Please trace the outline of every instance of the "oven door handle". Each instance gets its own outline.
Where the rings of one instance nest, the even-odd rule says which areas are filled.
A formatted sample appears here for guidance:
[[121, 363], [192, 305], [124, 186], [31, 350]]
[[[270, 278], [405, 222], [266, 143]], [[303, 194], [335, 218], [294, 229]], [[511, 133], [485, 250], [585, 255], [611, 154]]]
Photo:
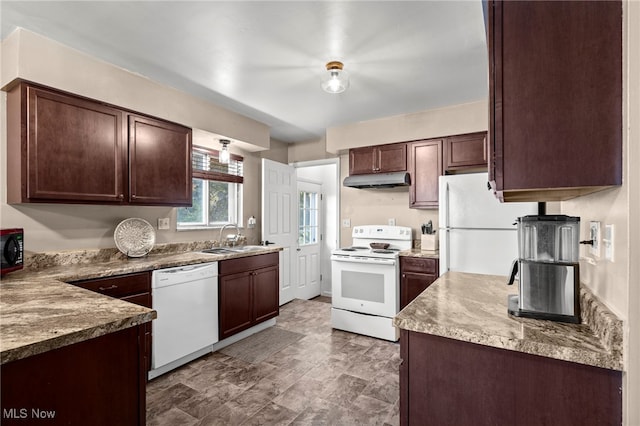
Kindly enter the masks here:
[[375, 258], [375, 260], [371, 258], [362, 258], [350, 256], [346, 256], [332, 255], [331, 258], [332, 261], [336, 261], [350, 263], [362, 263], [378, 265], [395, 265], [397, 260], [393, 259]]

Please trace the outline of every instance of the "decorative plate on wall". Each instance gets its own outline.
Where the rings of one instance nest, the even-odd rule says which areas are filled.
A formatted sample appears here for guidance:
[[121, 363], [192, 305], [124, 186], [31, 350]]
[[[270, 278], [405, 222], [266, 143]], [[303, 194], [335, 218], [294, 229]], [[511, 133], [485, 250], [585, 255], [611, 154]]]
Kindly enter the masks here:
[[138, 218], [131, 218], [121, 221], [117, 226], [114, 233], [115, 244], [118, 250], [129, 257], [141, 257], [147, 255], [151, 250], [155, 243], [155, 231], [152, 225], [144, 219]]

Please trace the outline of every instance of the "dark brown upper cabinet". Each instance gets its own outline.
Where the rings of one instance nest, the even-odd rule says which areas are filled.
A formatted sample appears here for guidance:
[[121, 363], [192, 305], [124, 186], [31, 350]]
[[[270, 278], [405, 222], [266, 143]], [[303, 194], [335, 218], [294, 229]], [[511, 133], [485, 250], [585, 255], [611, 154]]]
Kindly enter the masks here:
[[7, 203], [38, 203], [133, 204], [186, 206], [191, 204], [191, 129], [176, 124], [145, 116], [111, 105], [28, 82], [21, 81], [9, 88], [7, 98]]
[[427, 140], [415, 141], [408, 144], [409, 152], [409, 170], [411, 177], [411, 183], [409, 191], [409, 198], [410, 208], [420, 208], [431, 209], [438, 208], [439, 202], [438, 190], [439, 176], [443, 174], [442, 161], [442, 153], [443, 139], [431, 139]]
[[452, 136], [445, 139], [444, 148], [444, 166], [445, 172], [452, 172], [478, 170], [487, 170], [487, 132], [479, 132], [475, 133]]
[[191, 205], [192, 201], [191, 136], [191, 130], [182, 126], [156, 119], [134, 115], [129, 115], [129, 151], [130, 167], [129, 171], [130, 195], [130, 203], [153, 205]]
[[407, 170], [407, 147], [406, 143], [390, 144], [349, 149], [349, 175], [380, 173], [399, 172]]
[[618, 1], [581, 2], [569, 1], [538, 2], [490, 1], [489, 5], [488, 33], [490, 76], [489, 168], [490, 180], [498, 198], [504, 201], [554, 201], [567, 199], [622, 184], [622, 3]]

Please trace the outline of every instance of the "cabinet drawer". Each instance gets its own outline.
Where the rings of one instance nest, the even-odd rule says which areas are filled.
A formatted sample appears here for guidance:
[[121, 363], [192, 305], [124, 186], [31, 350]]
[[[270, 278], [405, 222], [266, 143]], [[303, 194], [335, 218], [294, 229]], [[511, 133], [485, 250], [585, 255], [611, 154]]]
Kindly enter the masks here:
[[278, 265], [279, 263], [279, 256], [277, 252], [233, 259], [225, 260], [219, 262], [219, 275], [226, 275], [244, 272], [251, 270], [259, 269], [264, 267]]
[[151, 289], [151, 285], [150, 274], [146, 272], [140, 273], [82, 281], [71, 283], [83, 288], [113, 297], [121, 298], [142, 293], [150, 293]]
[[401, 257], [401, 272], [414, 272], [428, 274], [437, 274], [438, 270], [438, 259], [430, 258], [404, 257]]
[[123, 297], [122, 296], [121, 300], [136, 304], [145, 307], [152, 308], [152, 304], [151, 293], [147, 292]]

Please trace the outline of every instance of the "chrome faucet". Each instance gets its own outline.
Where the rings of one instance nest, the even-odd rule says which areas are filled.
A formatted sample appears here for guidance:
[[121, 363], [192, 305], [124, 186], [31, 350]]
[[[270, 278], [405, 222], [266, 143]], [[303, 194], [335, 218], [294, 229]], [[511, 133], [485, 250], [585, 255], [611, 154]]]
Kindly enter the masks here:
[[223, 242], [222, 238], [223, 232], [227, 227], [235, 227], [236, 231], [236, 235], [227, 235], [226, 240], [227, 245], [233, 246], [238, 242], [240, 235], [240, 231], [236, 223], [226, 223], [220, 230], [220, 234], [219, 239], [221, 247], [223, 244]]

